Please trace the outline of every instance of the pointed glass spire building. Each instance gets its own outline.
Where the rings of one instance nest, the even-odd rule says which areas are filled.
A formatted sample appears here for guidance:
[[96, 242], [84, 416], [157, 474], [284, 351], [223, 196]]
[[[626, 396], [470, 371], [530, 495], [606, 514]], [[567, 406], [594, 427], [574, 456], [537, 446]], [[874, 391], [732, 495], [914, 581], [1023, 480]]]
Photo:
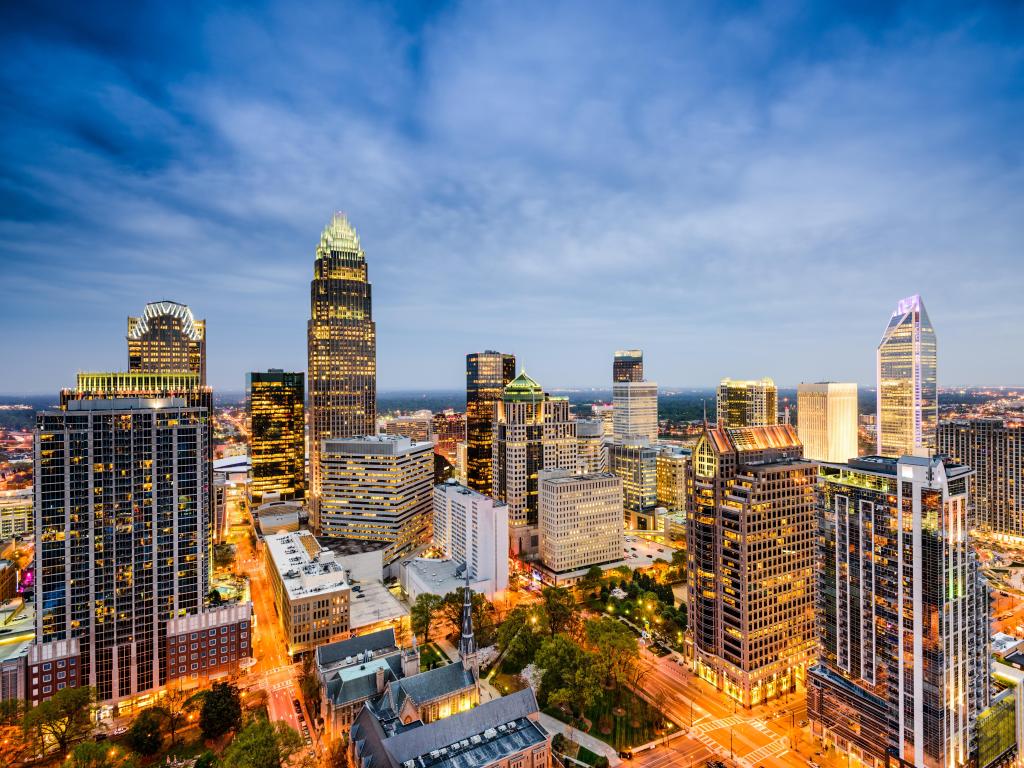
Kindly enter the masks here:
[[892, 315], [877, 349], [877, 452], [882, 456], [897, 457], [927, 450], [934, 453], [938, 416], [937, 379], [937, 352], [935, 332], [919, 294], [901, 300]]
[[321, 493], [320, 451], [323, 440], [374, 434], [376, 417], [376, 338], [366, 260], [357, 233], [344, 214], [336, 213], [323, 231], [316, 253], [311, 288], [311, 314], [308, 326], [308, 386], [310, 417], [310, 481], [312, 523], [314, 530], [319, 531], [319, 500]]

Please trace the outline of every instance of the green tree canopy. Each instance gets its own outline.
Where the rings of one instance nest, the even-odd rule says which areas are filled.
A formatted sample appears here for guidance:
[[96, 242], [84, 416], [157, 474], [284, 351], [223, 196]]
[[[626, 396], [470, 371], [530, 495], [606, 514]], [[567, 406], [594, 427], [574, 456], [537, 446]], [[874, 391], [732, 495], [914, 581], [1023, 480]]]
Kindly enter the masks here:
[[160, 713], [152, 709], [145, 709], [133, 721], [126, 735], [126, 740], [130, 747], [141, 755], [149, 756], [157, 753], [162, 745], [161, 727], [163, 720]]
[[436, 614], [441, 607], [443, 602], [441, 597], [428, 593], [418, 595], [411, 609], [411, 623], [414, 634], [422, 635], [425, 643], [430, 643], [430, 630]]
[[224, 768], [281, 768], [290, 757], [302, 748], [303, 742], [298, 732], [286, 723], [279, 721], [272, 724], [264, 718], [260, 717], [251, 722], [237, 734], [223, 755], [222, 764]]
[[203, 737], [209, 739], [217, 738], [232, 730], [240, 727], [242, 718], [241, 703], [238, 688], [230, 683], [214, 683], [211, 689], [204, 694], [200, 712], [199, 724]]
[[569, 590], [553, 587], [545, 587], [542, 591], [543, 605], [549, 632], [552, 637], [560, 633], [566, 633], [573, 634], [577, 628], [578, 620], [577, 608], [574, 596]]
[[33, 736], [39, 740], [42, 746], [52, 743], [63, 758], [72, 746], [86, 737], [91, 728], [90, 712], [94, 697], [94, 691], [90, 686], [61, 689], [51, 698], [41, 703], [26, 713], [22, 720], [23, 729], [27, 736]]

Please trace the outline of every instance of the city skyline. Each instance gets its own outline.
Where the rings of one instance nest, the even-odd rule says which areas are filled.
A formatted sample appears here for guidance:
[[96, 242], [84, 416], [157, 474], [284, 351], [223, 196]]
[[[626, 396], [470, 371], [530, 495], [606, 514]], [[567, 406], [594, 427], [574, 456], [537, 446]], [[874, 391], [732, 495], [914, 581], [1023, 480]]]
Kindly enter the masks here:
[[[607, 358], [614, 349], [642, 347], [649, 378], [668, 386], [712, 386], [720, 376], [772, 377], [783, 386], [824, 379], [871, 384], [878, 322], [902, 296], [923, 295], [944, 345], [940, 385], [1024, 384], [1024, 361], [999, 351], [1022, 346], [1019, 256], [1021, 205], [1020, 146], [1013, 129], [1024, 112], [1019, 11], [997, 6], [927, 10], [908, 7], [850, 14], [808, 6], [683, 12], [666, 5], [585, 13], [569, 4], [535, 25], [530, 7], [307, 7], [303, 13], [272, 3], [258, 10], [194, 7], [172, 17], [143, 4], [113, 18], [75, 8], [6, 7], [0, 33], [9, 54], [0, 73], [13, 125], [0, 144], [9, 207], [0, 228], [0, 272], [8, 289], [0, 313], [4, 356], [19, 362], [0, 373], [2, 394], [47, 394], [69, 384], [67, 371], [125, 367], [115, 330], [142, 300], [178, 300], [209, 321], [209, 383], [216, 390], [241, 391], [246, 370], [303, 370], [308, 268], [322, 226], [336, 208], [346, 210], [364, 242], [379, 289], [375, 296], [381, 390], [460, 388], [464, 354], [489, 347], [509, 351], [551, 389], [607, 382]], [[319, 46], [319, 30], [336, 25], [352, 31], [357, 47]], [[750, 354], [737, 371], [724, 350], [741, 341]], [[259, 53], [268, 38], [281, 44], [272, 68]]]

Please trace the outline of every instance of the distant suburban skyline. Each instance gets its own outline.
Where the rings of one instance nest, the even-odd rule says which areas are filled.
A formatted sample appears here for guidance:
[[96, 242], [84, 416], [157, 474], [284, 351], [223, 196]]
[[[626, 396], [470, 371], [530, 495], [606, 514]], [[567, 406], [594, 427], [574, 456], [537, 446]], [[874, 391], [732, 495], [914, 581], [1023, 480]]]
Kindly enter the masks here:
[[780, 386], [825, 379], [874, 385], [875, 348], [899, 299], [920, 292], [937, 332], [939, 385], [1024, 385], [1024, 8], [1018, 4], [856, 4], [855, 12], [821, 4], [532, 3], [78, 3], [8, 3], [0, 12], [0, 297], [0, 394], [49, 393], [73, 384], [76, 370], [126, 369], [126, 321], [149, 301], [175, 299], [208, 321], [208, 381], [217, 390], [242, 391], [247, 370], [306, 370], [306, 325], [315, 245], [334, 210], [345, 210], [361, 237], [373, 290], [380, 390], [458, 389], [464, 385], [465, 353], [490, 349], [510, 352], [544, 388], [609, 385], [615, 349], [643, 348], [647, 377], [669, 387], [711, 387], [722, 377], [773, 377]]

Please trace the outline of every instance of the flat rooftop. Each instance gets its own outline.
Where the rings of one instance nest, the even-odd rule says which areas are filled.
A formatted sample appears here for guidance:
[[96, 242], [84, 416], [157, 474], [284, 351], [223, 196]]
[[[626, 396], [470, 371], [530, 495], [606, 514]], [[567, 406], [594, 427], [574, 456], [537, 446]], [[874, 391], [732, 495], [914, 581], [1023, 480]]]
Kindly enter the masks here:
[[273, 564], [279, 574], [290, 599], [299, 599], [328, 592], [351, 589], [347, 572], [337, 561], [335, 553], [322, 547], [313, 535], [305, 531], [273, 534], [264, 539]]
[[35, 639], [35, 614], [33, 604], [24, 602], [21, 598], [15, 598], [0, 606], [0, 663], [26, 655], [29, 647]]
[[357, 630], [363, 627], [371, 626], [379, 622], [391, 621], [408, 615], [409, 611], [380, 581], [353, 581], [349, 605], [349, 622], [351, 630]]

